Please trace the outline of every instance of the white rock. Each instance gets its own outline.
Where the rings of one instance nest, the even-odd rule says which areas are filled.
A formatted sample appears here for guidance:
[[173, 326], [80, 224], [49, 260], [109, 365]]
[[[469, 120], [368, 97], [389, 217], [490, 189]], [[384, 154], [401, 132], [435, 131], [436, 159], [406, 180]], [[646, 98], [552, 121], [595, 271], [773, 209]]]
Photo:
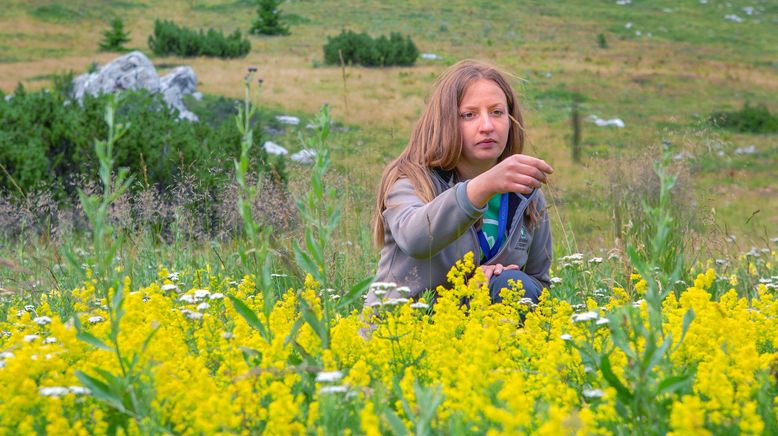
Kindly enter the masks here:
[[737, 15], [733, 14], [729, 14], [724, 17], [727, 20], [732, 21], [736, 23], [741, 23], [744, 21], [743, 18], [742, 18]]
[[315, 150], [305, 149], [291, 155], [291, 159], [292, 161], [307, 165], [311, 165], [315, 162], [316, 154]]
[[277, 121], [283, 124], [292, 125], [298, 125], [300, 121], [298, 117], [286, 115], [279, 115], [275, 117]]
[[734, 150], [734, 153], [738, 155], [747, 155], [754, 154], [758, 151], [757, 150], [755, 145], [750, 145], [746, 147], [740, 147]]
[[288, 150], [282, 146], [279, 145], [271, 141], [267, 141], [263, 144], [263, 148], [268, 154], [275, 155], [288, 155]]

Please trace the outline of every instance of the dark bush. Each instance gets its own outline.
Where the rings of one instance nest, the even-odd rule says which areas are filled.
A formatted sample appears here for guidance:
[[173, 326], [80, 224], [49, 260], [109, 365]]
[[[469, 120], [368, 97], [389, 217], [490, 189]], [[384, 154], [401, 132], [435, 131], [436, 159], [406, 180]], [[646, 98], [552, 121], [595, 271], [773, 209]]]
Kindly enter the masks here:
[[340, 35], [333, 37], [328, 37], [327, 43], [323, 46], [325, 64], [336, 65], [341, 63], [341, 53], [345, 63], [361, 65], [371, 67], [380, 67], [397, 65], [402, 66], [409, 66], [414, 64], [419, 54], [418, 49], [409, 36], [405, 37], [398, 33], [391, 33], [390, 37], [382, 36], [374, 39], [366, 33], [357, 33], [350, 31], [343, 31]]
[[713, 113], [709, 118], [709, 122], [716, 126], [744, 133], [774, 133], [778, 132], [778, 117], [772, 114], [764, 104], [753, 106], [746, 102], [744, 106], [741, 110], [732, 112], [722, 111]]
[[103, 32], [103, 38], [99, 44], [100, 51], [106, 51], [119, 52], [126, 51], [124, 44], [130, 41], [129, 34], [124, 29], [124, 21], [120, 18], [115, 18], [111, 23], [111, 29]]
[[[96, 180], [97, 161], [94, 150], [94, 141], [108, 135], [104, 117], [107, 96], [85, 97], [82, 106], [59, 93], [46, 90], [28, 92], [20, 85], [10, 99], [0, 100], [0, 155], [0, 188], [9, 191], [30, 191], [43, 184], [60, 199], [73, 196], [75, 180]], [[206, 122], [193, 123], [178, 120], [177, 113], [164, 103], [160, 95], [151, 95], [145, 91], [124, 93], [117, 111], [117, 122], [129, 125], [127, 132], [116, 144], [114, 151], [116, 167], [128, 167], [137, 179], [164, 190], [172, 186], [175, 179], [192, 174], [204, 185], [219, 183], [214, 174], [223, 174], [233, 166], [233, 159], [240, 154], [240, 136], [233, 120], [228, 118], [217, 124], [210, 124]], [[285, 178], [282, 164], [270, 161], [261, 146], [260, 131], [255, 129], [255, 162], [281, 181]]]
[[251, 47], [249, 40], [243, 38], [239, 29], [225, 37], [223, 33], [214, 29], [209, 29], [206, 33], [202, 29], [197, 31], [179, 26], [172, 22], [155, 20], [154, 34], [149, 37], [149, 48], [158, 56], [175, 55], [185, 57], [205, 56], [225, 58], [243, 57], [247, 55]]
[[282, 18], [282, 14], [279, 8], [281, 0], [258, 0], [257, 16], [249, 32], [253, 34], [270, 35], [289, 35], [289, 28]]

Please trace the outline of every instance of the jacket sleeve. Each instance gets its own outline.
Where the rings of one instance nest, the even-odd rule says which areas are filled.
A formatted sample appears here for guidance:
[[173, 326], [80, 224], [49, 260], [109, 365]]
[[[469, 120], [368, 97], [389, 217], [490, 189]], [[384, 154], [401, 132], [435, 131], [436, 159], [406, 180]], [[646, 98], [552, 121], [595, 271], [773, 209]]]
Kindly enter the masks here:
[[533, 239], [529, 249], [527, 261], [524, 270], [524, 272], [539, 282], [543, 287], [550, 288], [550, 274], [549, 272], [552, 259], [552, 246], [551, 229], [547, 205], [541, 190], [537, 198], [538, 203], [537, 206], [539, 211], [541, 211], [540, 217], [533, 235]]
[[433, 256], [456, 240], [481, 217], [486, 210], [486, 206], [480, 209], [475, 207], [469, 199], [466, 192], [467, 182], [458, 183], [440, 194], [428, 203], [422, 202], [408, 179], [402, 178], [393, 185], [388, 195], [383, 215], [385, 226], [390, 232], [396, 244], [403, 252], [416, 259], [426, 259]]

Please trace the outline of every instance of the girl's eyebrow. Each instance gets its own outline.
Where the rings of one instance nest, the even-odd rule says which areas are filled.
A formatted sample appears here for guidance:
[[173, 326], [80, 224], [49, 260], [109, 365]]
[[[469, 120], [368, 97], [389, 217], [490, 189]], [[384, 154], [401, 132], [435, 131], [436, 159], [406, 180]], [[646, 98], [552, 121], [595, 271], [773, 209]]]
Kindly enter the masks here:
[[[468, 106], [462, 106], [461, 105], [460, 110], [471, 109], [476, 109], [480, 106], [476, 105], [470, 105]], [[494, 108], [500, 106], [504, 106], [504, 103], [500, 102], [496, 102], [498, 103], [493, 103], [488, 105], [489, 108]]]

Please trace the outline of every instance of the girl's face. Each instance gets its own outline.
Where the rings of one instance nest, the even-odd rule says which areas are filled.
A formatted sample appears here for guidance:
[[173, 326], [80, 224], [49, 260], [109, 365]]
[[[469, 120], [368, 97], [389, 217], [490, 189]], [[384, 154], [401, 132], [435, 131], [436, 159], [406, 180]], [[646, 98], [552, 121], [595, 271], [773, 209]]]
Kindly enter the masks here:
[[493, 81], [485, 79], [480, 79], [470, 85], [466, 90], [459, 108], [459, 128], [463, 142], [462, 153], [460, 157], [458, 167], [467, 168], [469, 172], [476, 170], [482, 172], [494, 165], [506, 146], [510, 127], [507, 99], [500, 87]]

